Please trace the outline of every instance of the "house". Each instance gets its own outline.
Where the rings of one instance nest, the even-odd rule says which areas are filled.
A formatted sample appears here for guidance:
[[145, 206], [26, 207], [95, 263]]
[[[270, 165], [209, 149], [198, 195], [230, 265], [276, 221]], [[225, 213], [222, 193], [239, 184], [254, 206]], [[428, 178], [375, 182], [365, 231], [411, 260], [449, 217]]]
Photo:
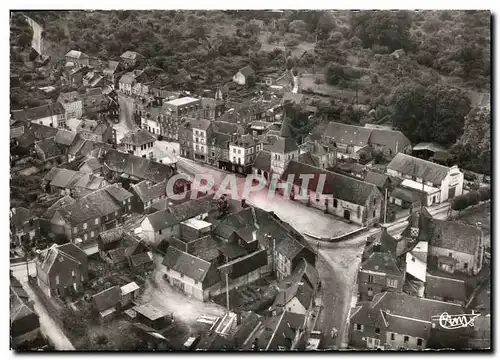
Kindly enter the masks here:
[[169, 246], [173, 246], [191, 255], [193, 255], [201, 259], [218, 265], [220, 258], [219, 244], [215, 241], [211, 235], [207, 235], [191, 240], [182, 237], [182, 233], [180, 239], [174, 236], [167, 240]]
[[92, 88], [98, 86], [103, 86], [104, 84], [104, 76], [101, 75], [94, 71], [89, 71], [83, 78], [83, 86], [89, 87]]
[[63, 158], [64, 154], [60, 147], [59, 147], [55, 141], [55, 136], [47, 139], [35, 142], [35, 151], [40, 159], [45, 162], [52, 161], [56, 162], [58, 158], [59, 159]]
[[273, 315], [286, 311], [296, 314], [306, 315], [312, 307], [316, 297], [319, 284], [319, 276], [317, 270], [303, 258], [301, 262], [291, 275], [280, 282], [278, 286], [280, 290], [276, 297], [272, 307]]
[[[361, 226], [368, 226], [379, 221], [382, 211], [382, 205], [383, 199], [382, 195], [375, 185], [367, 183], [357, 179], [304, 164], [291, 160], [281, 178], [286, 182], [289, 177], [293, 177], [290, 193], [290, 198], [295, 199], [300, 195], [299, 201], [345, 219]], [[303, 189], [302, 181], [299, 174], [309, 174], [313, 176], [307, 183], [307, 190]], [[322, 189], [318, 186], [321, 173], [325, 179]]]
[[88, 55], [80, 51], [74, 50], [70, 50], [67, 54], [66, 52], [65, 59], [66, 63], [71, 63], [72, 65], [70, 66], [79, 67], [88, 66], [89, 64], [89, 59], [90, 59]]
[[97, 142], [116, 144], [116, 130], [106, 121], [97, 121], [93, 120], [83, 119], [77, 127], [76, 131], [82, 139]]
[[145, 109], [147, 110], [141, 113], [141, 128], [148, 130], [149, 132], [158, 136], [164, 136], [165, 132], [164, 131], [164, 125], [166, 121], [166, 117], [163, 113], [163, 108], [158, 106], [151, 106]]
[[35, 123], [42, 125], [49, 126], [55, 128], [61, 128], [65, 126], [66, 117], [65, 114], [66, 112], [64, 107], [60, 103], [56, 102], [55, 104], [48, 104], [37, 107], [25, 109], [26, 110], [12, 110], [11, 113], [12, 118], [17, 121], [21, 121]]
[[88, 88], [83, 96], [82, 94], [83, 102], [83, 115], [89, 118], [96, 118], [102, 120], [113, 119], [117, 119], [119, 114], [119, 106], [117, 100], [113, 99], [112, 96], [105, 95], [101, 86], [96, 88]]
[[208, 161], [208, 148], [207, 144], [208, 134], [210, 133], [211, 121], [204, 119], [192, 119], [190, 122], [192, 128], [193, 134], [193, 147], [194, 159], [206, 162]]
[[146, 210], [150, 208], [155, 203], [165, 198], [166, 198], [166, 180], [156, 184], [149, 181], [145, 180], [137, 184], [131, 186], [131, 190], [136, 196], [136, 212], [142, 213]]
[[162, 210], [146, 216], [141, 223], [142, 232], [146, 237], [148, 244], [157, 245], [163, 240], [175, 235], [178, 236], [180, 231], [180, 226], [179, 222], [174, 214], [167, 210]]
[[404, 181], [399, 185], [406, 188], [422, 190], [426, 194], [424, 203], [424, 207], [432, 204], [441, 203], [456, 196], [461, 195], [463, 191], [464, 174], [459, 170], [458, 166], [455, 165], [450, 168], [401, 153], [396, 155], [392, 161], [387, 165], [387, 174], [399, 178]]
[[40, 234], [40, 228], [39, 221], [38, 217], [34, 216], [28, 209], [21, 207], [13, 207], [10, 211], [10, 239], [11, 247], [18, 247], [23, 245], [23, 241], [29, 241], [30, 244], [32, 244], [39, 238]]
[[180, 146], [180, 156], [190, 159], [194, 159], [193, 133], [193, 130], [190, 123], [188, 119], [179, 125], [178, 130], [178, 139]]
[[373, 245], [372, 249], [377, 249], [382, 253], [387, 253], [391, 254], [395, 258], [397, 258], [407, 251], [407, 247], [408, 243], [406, 237], [402, 236], [395, 237], [389, 234], [387, 227], [382, 227], [382, 230], [373, 235], [369, 236], [366, 242]]
[[153, 149], [156, 138], [152, 135], [146, 130], [138, 128], [140, 129], [133, 130], [126, 133], [120, 141], [125, 147], [128, 152], [133, 155], [151, 159], [154, 157], [154, 153]]
[[144, 57], [140, 54], [134, 51], [126, 51], [120, 56], [121, 62], [125, 68], [135, 67], [140, 61], [144, 60]]
[[88, 275], [87, 254], [79, 247], [71, 243], [67, 243], [62, 245], [55, 244], [40, 253], [36, 261], [37, 279], [37, 283], [40, 288], [47, 297], [64, 297], [72, 293], [81, 293], [84, 289], [83, 285], [88, 279]]
[[275, 268], [277, 279], [283, 279], [291, 275], [296, 268], [305, 260], [310, 264], [315, 265], [317, 256], [315, 252], [307, 242], [305, 239], [301, 241], [288, 234], [283, 235], [279, 243], [275, 245]]
[[237, 137], [229, 143], [229, 160], [231, 163], [231, 168], [227, 169], [241, 174], [248, 174], [252, 172], [252, 165], [257, 153], [263, 148], [263, 144], [254, 138], [251, 134], [248, 134]]
[[373, 299], [373, 296], [382, 292], [389, 291], [401, 292], [402, 291], [405, 278], [405, 274], [404, 270], [401, 270], [396, 259], [389, 253], [375, 252], [370, 255], [370, 257], [361, 264], [358, 274], [358, 297], [359, 301], [369, 301]]
[[391, 179], [388, 175], [382, 174], [372, 171], [368, 171], [365, 176], [364, 179], [365, 183], [366, 182], [374, 185], [384, 194], [387, 188], [388, 190], [389, 188], [392, 183]]
[[153, 254], [149, 251], [149, 247], [146, 245], [146, 241], [133, 236], [126, 233], [124, 236], [134, 237], [135, 242], [132, 242], [132, 245], [125, 250], [125, 256], [131, 269], [137, 269], [150, 270], [154, 267], [153, 260]]
[[92, 174], [97, 174], [101, 173], [102, 167], [103, 166], [97, 158], [92, 157], [92, 158], [85, 160], [80, 166], [78, 170], [81, 172]]
[[202, 117], [205, 119], [215, 120], [219, 118], [224, 113], [225, 109], [225, 103], [223, 100], [219, 99], [203, 97], [201, 99], [201, 108], [203, 109], [203, 113]]
[[78, 171], [75, 171], [62, 168], [52, 168], [50, 172], [44, 177], [42, 184], [44, 187], [52, 193], [58, 193], [62, 195], [69, 195], [75, 198], [80, 198], [87, 195], [92, 192], [108, 186], [109, 184], [105, 179], [99, 176]]
[[380, 151], [386, 156], [393, 156], [401, 152], [411, 152], [411, 143], [400, 131], [396, 131], [383, 128], [379, 128], [363, 127], [333, 122], [330, 122], [327, 127], [322, 137], [326, 142], [331, 143], [337, 148], [337, 153], [339, 158], [352, 158], [358, 160], [362, 157], [361, 153], [365, 152], [367, 157], [373, 151]]
[[305, 327], [306, 319], [304, 315], [284, 311], [284, 312], [268, 319], [266, 321], [263, 325], [264, 328], [262, 332], [258, 332], [258, 337], [249, 349], [253, 347], [258, 350], [269, 351], [288, 351], [293, 349], [296, 345]]
[[416, 297], [400, 292], [384, 292], [375, 295], [371, 302], [356, 306], [352, 311], [349, 323], [349, 345], [355, 348], [372, 349], [396, 350], [400, 349], [425, 350], [433, 332], [432, 317], [439, 317], [442, 313], [455, 314], [462, 314], [466, 313], [461, 305], [449, 303], [431, 299]]
[[100, 157], [105, 154], [112, 149], [112, 145], [108, 143], [98, 142], [90, 140], [86, 140], [82, 138], [78, 134], [74, 142], [68, 150], [67, 154], [69, 162], [73, 162], [76, 159], [82, 159], [82, 160], [86, 157]]
[[114, 315], [120, 310], [121, 300], [121, 288], [115, 285], [92, 296], [92, 300], [96, 309], [99, 313], [100, 320], [106, 320], [110, 318]]
[[233, 81], [240, 85], [252, 85], [255, 81], [255, 72], [250, 66], [246, 66], [242, 68], [233, 76]]
[[86, 74], [92, 70], [89, 66], [76, 67], [70, 66], [64, 69], [62, 75], [63, 84], [66, 84], [68, 86], [77, 88], [83, 86], [83, 79]]
[[454, 302], [462, 305], [466, 304], [470, 294], [468, 292], [467, 286], [464, 280], [450, 275], [434, 274], [427, 272], [426, 277], [424, 295], [426, 298], [444, 301], [447, 302]]
[[83, 102], [79, 93], [75, 91], [64, 93], [60, 93], [59, 98], [58, 96], [57, 102], [61, 104], [65, 111], [65, 115], [66, 119], [75, 118], [81, 118], [83, 113]]
[[178, 130], [180, 125], [184, 120], [185, 117], [198, 117], [202, 108], [201, 99], [190, 97], [183, 97], [164, 102], [162, 106], [162, 111], [165, 116], [164, 136], [172, 140], [178, 140]]
[[73, 203], [68, 204], [57, 209], [50, 220], [51, 226], [51, 232], [55, 234], [60, 234], [72, 242], [80, 244], [85, 248], [94, 245], [99, 234], [104, 231], [116, 227], [117, 223], [121, 223], [125, 215], [130, 213], [133, 196], [131, 193], [121, 187], [117, 184], [112, 184], [84, 196]]
[[127, 95], [146, 95], [150, 89], [146, 86], [144, 86], [148, 79], [147, 76], [143, 70], [134, 70], [134, 71], [123, 74], [120, 78], [118, 83], [119, 87], [119, 91]]
[[34, 310], [33, 302], [29, 298], [26, 292], [19, 281], [11, 275], [10, 282], [10, 336], [11, 346], [13, 349], [17, 349], [23, 345], [39, 338], [40, 334], [40, 323], [38, 314]]
[[229, 163], [229, 144], [232, 136], [227, 134], [219, 132], [213, 131], [209, 135], [207, 140], [208, 154], [208, 163], [221, 169], [224, 167], [231, 166]]
[[150, 303], [134, 306], [132, 309], [136, 315], [136, 320], [140, 323], [145, 325], [152, 329], [153, 331], [156, 330], [160, 331], [166, 329], [172, 322], [172, 314], [163, 309], [159, 308], [155, 306]]
[[113, 89], [117, 87], [118, 79], [123, 72], [123, 67], [121, 63], [117, 61], [108, 60], [106, 68], [105, 67], [102, 73], [105, 77], [112, 85]]
[[413, 147], [413, 151], [412, 154], [413, 156], [434, 162], [444, 165], [448, 165], [449, 161], [452, 160], [452, 156], [449, 151], [435, 143], [419, 143]]
[[120, 288], [121, 292], [121, 307], [123, 308], [132, 303], [137, 299], [139, 294], [140, 288], [136, 283], [137, 282], [130, 282]]
[[211, 263], [189, 254], [174, 247], [169, 247], [162, 263], [163, 267], [164, 275], [165, 280], [188, 295], [202, 301], [208, 300], [209, 292], [209, 288], [220, 281], [220, 276], [216, 267]]
[[301, 146], [300, 155], [304, 154], [309, 153], [315, 166], [325, 169], [331, 168], [335, 166], [337, 162], [336, 148], [330, 145], [324, 144], [317, 140], [313, 141], [308, 141]]

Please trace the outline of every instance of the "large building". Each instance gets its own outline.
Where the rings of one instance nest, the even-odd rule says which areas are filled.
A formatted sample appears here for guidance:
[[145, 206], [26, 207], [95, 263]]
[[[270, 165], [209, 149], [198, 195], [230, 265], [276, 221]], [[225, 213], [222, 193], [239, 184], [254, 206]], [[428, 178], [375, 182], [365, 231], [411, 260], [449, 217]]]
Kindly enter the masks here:
[[127, 152], [137, 156], [150, 159], [154, 158], [154, 153], [153, 149], [156, 138], [152, 135], [146, 130], [140, 128], [129, 132], [121, 139], [121, 143], [125, 146]]
[[201, 111], [202, 107], [201, 99], [198, 99], [190, 97], [184, 97], [176, 99], [170, 101], [164, 102], [162, 107], [165, 115], [165, 119], [167, 126], [169, 130], [165, 132], [164, 136], [170, 139], [177, 140], [178, 138], [178, 127], [180, 123], [182, 118], [187, 117], [194, 117]]
[[403, 180], [399, 187], [420, 191], [423, 192], [423, 205], [428, 206], [444, 202], [449, 199], [462, 194], [463, 190], [464, 175], [456, 165], [449, 168], [448, 167], [424, 160], [402, 153], [398, 153], [387, 166], [387, 174], [399, 178]]

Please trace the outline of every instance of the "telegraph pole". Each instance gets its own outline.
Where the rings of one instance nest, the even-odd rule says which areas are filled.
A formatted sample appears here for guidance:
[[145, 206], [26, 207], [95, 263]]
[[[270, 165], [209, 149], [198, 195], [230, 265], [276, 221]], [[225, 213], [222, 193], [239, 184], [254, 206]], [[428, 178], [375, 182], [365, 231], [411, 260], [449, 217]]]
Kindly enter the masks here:
[[387, 205], [388, 197], [387, 199], [388, 195], [388, 190], [386, 187], [385, 191], [385, 195], [384, 208], [384, 224], [386, 223], [387, 217]]

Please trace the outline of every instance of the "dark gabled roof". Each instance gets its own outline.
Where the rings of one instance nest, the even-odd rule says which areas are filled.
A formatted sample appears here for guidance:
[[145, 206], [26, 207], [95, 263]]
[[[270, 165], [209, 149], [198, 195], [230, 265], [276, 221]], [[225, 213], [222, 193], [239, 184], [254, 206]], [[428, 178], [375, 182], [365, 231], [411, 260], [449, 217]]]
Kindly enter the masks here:
[[35, 144], [44, 154], [48, 159], [57, 156], [63, 155], [63, 153], [56, 143], [54, 137], [52, 137], [47, 139], [38, 141]]
[[113, 198], [118, 202], [122, 202], [128, 199], [133, 197], [133, 194], [128, 191], [122, 187], [118, 184], [112, 184], [103, 188], [104, 192], [105, 191]]
[[426, 274], [425, 293], [426, 298], [441, 298], [447, 301], [452, 301], [456, 300], [462, 302], [467, 301], [467, 288], [464, 280], [456, 279], [451, 276], [447, 277], [439, 276], [428, 273]]
[[359, 205], [365, 205], [369, 197], [375, 192], [380, 195], [380, 193], [376, 186], [357, 179], [308, 165], [300, 163], [294, 160], [291, 160], [282, 176], [283, 179], [287, 179], [289, 174], [294, 174], [294, 184], [301, 186], [301, 181], [299, 177], [302, 174], [310, 174], [315, 176], [309, 181], [308, 186], [311, 191], [316, 191], [317, 189], [320, 174], [325, 174], [326, 176], [323, 190], [323, 194], [331, 194], [335, 198], [341, 199]]
[[89, 167], [92, 171], [102, 168], [102, 164], [100, 162], [97, 158], [90, 158], [82, 163], [80, 167], [81, 168], [85, 165]]
[[[162, 263], [163, 265], [168, 267], [196, 281], [204, 282], [208, 274], [211, 267], [210, 263], [195, 256], [182, 251], [172, 246], [168, 248], [167, 253]], [[212, 280], [211, 278], [206, 280]]]
[[257, 143], [256, 139], [254, 139], [252, 135], [248, 134], [246, 134], [238, 137], [233, 141], [230, 143], [233, 145], [241, 147], [245, 147], [245, 148], [256, 145]]
[[392, 275], [400, 276], [402, 273], [397, 264], [395, 258], [389, 253], [385, 253], [375, 252], [370, 255], [370, 257], [361, 264], [360, 271], [365, 270], [380, 272]]
[[427, 227], [426, 231], [428, 235], [428, 241], [430, 246], [438, 247], [474, 255], [479, 245], [482, 234], [481, 229], [473, 226], [457, 222], [437, 219], [432, 218], [426, 223]]
[[148, 131], [144, 129], [139, 128], [139, 129], [134, 130], [127, 133], [124, 136], [121, 140], [121, 142], [125, 144], [129, 144], [137, 146], [139, 146], [150, 143], [156, 141], [156, 138]]
[[124, 229], [122, 227], [118, 227], [100, 233], [99, 235], [100, 241], [102, 244], [114, 243], [112, 242], [118, 241], [122, 239], [124, 233]]
[[434, 184], [441, 184], [441, 182], [447, 175], [450, 169], [448, 167], [424, 160], [399, 152], [387, 166], [387, 170], [393, 170], [408, 175], [423, 179], [427, 182], [431, 182]]
[[390, 197], [392, 197], [396, 199], [399, 199], [412, 203], [416, 201], [421, 199], [421, 194], [418, 190], [406, 188], [399, 187], [395, 187], [390, 193]]
[[192, 218], [201, 214], [210, 212], [213, 208], [212, 201], [214, 195], [209, 195], [202, 198], [192, 200], [179, 204], [169, 207], [167, 211], [171, 212], [175, 216], [179, 222]]
[[294, 238], [292, 237], [287, 237], [289, 238], [284, 238], [279, 244], [276, 249], [277, 251], [287, 258], [287, 259], [292, 260], [305, 248], [304, 244], [303, 244]]
[[114, 74], [116, 71], [119, 64], [119, 63], [120, 62], [116, 61], [109, 60], [107, 66], [103, 71], [104, 74]]
[[220, 132], [212, 131], [209, 136], [207, 142], [208, 146], [213, 146], [224, 149], [228, 149], [228, 145], [231, 139], [231, 136]]
[[72, 131], [61, 129], [59, 129], [56, 134], [55, 138], [55, 142], [58, 144], [62, 145], [69, 146], [73, 143], [74, 140], [77, 135], [77, 133]]
[[238, 124], [233, 123], [224, 121], [213, 121], [212, 124], [213, 131], [217, 131], [217, 132], [230, 135], [236, 133], [241, 135], [245, 132], [242, 126]]
[[49, 219], [53, 216], [56, 210], [67, 205], [72, 204], [76, 202], [77, 201], [70, 196], [64, 196], [64, 197], [58, 200], [51, 206], [47, 209], [43, 215], [44, 218]]
[[365, 177], [364, 181], [368, 183], [372, 184], [378, 187], [379, 188], [383, 188], [386, 184], [387, 180], [390, 180], [390, 176], [371, 171], [368, 171]]
[[292, 102], [297, 105], [301, 105], [304, 99], [304, 94], [293, 93], [291, 92], [286, 92], [283, 97], [282, 100], [283, 103], [288, 102]]
[[109, 288], [94, 295], [93, 298], [96, 307], [99, 312], [101, 312], [115, 306], [120, 302], [121, 298], [121, 288], [118, 286], [114, 286]]
[[298, 146], [294, 138], [290, 137], [278, 137], [273, 143], [270, 148], [270, 151], [273, 152], [281, 154], [285, 154], [294, 151], [298, 150]]
[[[15, 321], [34, 316], [38, 317], [31, 304], [29, 303], [28, 298], [23, 297], [25, 293], [22, 288], [16, 287], [11, 285], [10, 290], [10, 324], [12, 325]], [[31, 318], [29, 322], [33, 321]]]
[[254, 161], [253, 167], [257, 169], [259, 169], [263, 171], [270, 172], [271, 164], [271, 154], [269, 151], [265, 150], [261, 150], [257, 155]]
[[65, 263], [69, 266], [70, 263], [77, 265], [85, 264], [87, 260], [87, 256], [85, 252], [79, 247], [72, 243], [67, 243], [62, 245], [53, 244], [50, 248], [44, 250], [43, 254], [44, 258], [42, 259], [40, 269], [43, 273], [43, 275], [47, 275], [51, 270], [57, 258], [61, 256], [69, 261]]
[[146, 217], [155, 231], [161, 230], [167, 228], [168, 228], [180, 222], [178, 220], [174, 214], [172, 214], [166, 210], [162, 210], [149, 215]]
[[136, 78], [136, 75], [132, 72], [128, 72], [130, 73], [125, 73], [124, 76], [123, 74], [119, 80], [119, 83], [129, 84], [129, 85], [133, 84]]
[[370, 136], [372, 129], [356, 126], [350, 125], [334, 122], [330, 122], [327, 127], [324, 133], [324, 136], [330, 138], [334, 141], [341, 144], [347, 144], [356, 146], [361, 147], [368, 145]]
[[298, 162], [309, 165], [318, 167], [318, 163], [315, 160], [314, 156], [309, 152], [305, 152], [307, 153], [303, 153], [298, 156]]
[[393, 153], [399, 152], [408, 146], [411, 146], [411, 142], [409, 140], [401, 131], [386, 129], [378, 129], [376, 128], [371, 130], [371, 134], [369, 139], [369, 143], [372, 144], [384, 146], [392, 150]]
[[229, 277], [232, 279], [238, 278], [242, 276], [250, 273], [268, 264], [267, 251], [263, 249], [233, 259], [226, 263], [222, 265], [218, 268], [222, 275], [227, 272]]
[[55, 115], [61, 115], [65, 114], [65, 110], [61, 104], [57, 102], [53, 104], [47, 104], [37, 107], [31, 108], [24, 110], [14, 110], [11, 112], [14, 119], [22, 121], [33, 121]]
[[49, 126], [45, 126], [40, 124], [35, 123], [31, 123], [30, 129], [33, 134], [37, 140], [42, 140], [56, 136], [58, 132], [58, 129]]
[[218, 246], [218, 250], [226, 257], [231, 261], [231, 260], [247, 255], [247, 254], [246, 250], [236, 243], [226, 243]]
[[131, 187], [135, 192], [139, 198], [144, 204], [152, 200], [166, 195], [166, 181], [155, 184], [149, 181], [145, 180]]
[[251, 76], [252, 76], [256, 73], [255, 72], [251, 67], [247, 65], [239, 70], [240, 73], [246, 77]]
[[[76, 183], [86, 174], [78, 171], [69, 170], [64, 168], [53, 168], [49, 174], [51, 178], [50, 185], [61, 188], [66, 188], [70, 189], [75, 187]], [[52, 172], [53, 169], [56, 172]], [[48, 180], [45, 177], [44, 180]]]
[[291, 284], [288, 288], [281, 290], [279, 294], [276, 297], [274, 302], [272, 306], [273, 308], [283, 306], [285, 305], [295, 297], [303, 305], [305, 309], [308, 309], [314, 296], [314, 290], [308, 283], [301, 280], [297, 280], [297, 281]]
[[130, 257], [131, 265], [135, 267], [144, 265], [149, 263], [153, 263], [153, 260], [147, 252], [142, 252], [142, 253], [131, 255]]
[[192, 128], [195, 129], [200, 129], [205, 131], [208, 130], [211, 124], [211, 123], [209, 120], [205, 119], [191, 119], [190, 122]]

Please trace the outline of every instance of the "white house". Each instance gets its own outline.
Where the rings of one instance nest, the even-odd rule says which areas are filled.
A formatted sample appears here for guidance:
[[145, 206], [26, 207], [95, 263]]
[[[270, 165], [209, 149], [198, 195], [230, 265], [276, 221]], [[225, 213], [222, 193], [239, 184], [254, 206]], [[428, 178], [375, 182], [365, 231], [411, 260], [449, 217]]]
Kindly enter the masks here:
[[65, 110], [66, 119], [75, 118], [81, 118], [83, 113], [83, 102], [82, 97], [75, 91], [65, 93], [61, 93], [56, 101], [61, 104]]
[[211, 124], [210, 120], [202, 119], [192, 119], [190, 123], [192, 127], [193, 139], [192, 138], [194, 156], [195, 160], [208, 161], [208, 149], [207, 142], [208, 134]]
[[462, 194], [463, 188], [464, 175], [456, 165], [449, 168], [432, 162], [423, 160], [403, 153], [398, 153], [389, 164], [387, 167], [387, 174], [404, 180], [402, 186], [416, 190], [422, 190], [427, 194], [428, 200], [428, 204], [442, 203], [454, 197]]
[[152, 135], [146, 130], [140, 128], [129, 132], [121, 139], [121, 143], [125, 146], [126, 150], [136, 156], [147, 158], [154, 158], [154, 154], [153, 149], [156, 138]]
[[253, 69], [249, 66], [245, 66], [236, 73], [233, 77], [233, 81], [240, 85], [244, 85], [250, 83], [255, 77], [255, 73]]
[[66, 112], [64, 108], [60, 103], [56, 102], [55, 104], [48, 104], [37, 107], [24, 110], [13, 110], [11, 113], [13, 120], [37, 123], [38, 124], [55, 128], [60, 128], [65, 126], [66, 118], [65, 114]]
[[180, 225], [175, 216], [166, 210], [161, 210], [149, 215], [145, 217], [141, 223], [142, 232], [145, 237], [145, 241], [150, 245], [159, 245], [161, 241], [169, 238], [172, 236], [179, 236], [180, 232]]

